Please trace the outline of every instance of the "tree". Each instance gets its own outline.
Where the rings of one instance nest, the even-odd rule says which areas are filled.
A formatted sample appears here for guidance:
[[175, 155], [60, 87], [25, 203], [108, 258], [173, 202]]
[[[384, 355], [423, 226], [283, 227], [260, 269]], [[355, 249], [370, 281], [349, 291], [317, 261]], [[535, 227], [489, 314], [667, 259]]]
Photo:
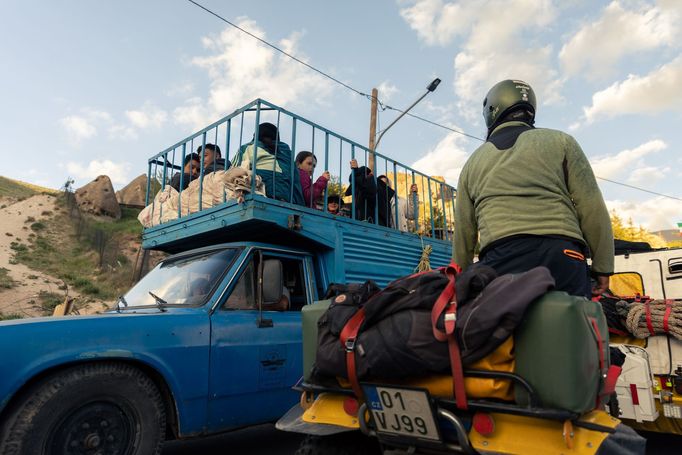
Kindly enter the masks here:
[[332, 175], [327, 185], [328, 196], [336, 196], [343, 197], [345, 189], [341, 183], [340, 178], [341, 177]]
[[618, 216], [616, 212], [612, 210], [611, 215], [611, 221], [614, 238], [617, 239], [629, 241], [644, 242], [648, 243], [654, 248], [663, 248], [667, 246], [665, 241], [660, 237], [651, 233], [642, 226], [636, 227], [630, 217], [628, 220], [627, 225], [624, 224], [622, 218]]

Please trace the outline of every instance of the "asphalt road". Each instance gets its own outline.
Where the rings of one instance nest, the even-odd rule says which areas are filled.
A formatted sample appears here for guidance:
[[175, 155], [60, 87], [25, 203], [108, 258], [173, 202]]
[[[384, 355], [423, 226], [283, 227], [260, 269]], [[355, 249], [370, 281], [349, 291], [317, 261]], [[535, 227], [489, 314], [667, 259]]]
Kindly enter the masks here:
[[[198, 454], [207, 455], [293, 455], [302, 439], [300, 435], [278, 431], [273, 425], [262, 425], [227, 433], [217, 436], [190, 441], [174, 441], [166, 443], [162, 455], [194, 455]], [[682, 436], [649, 433], [644, 435], [647, 439], [647, 455], [676, 455], [682, 453]]]
[[682, 453], [682, 436], [653, 433], [646, 433], [641, 435], [647, 439], [647, 455], [670, 455]]
[[201, 439], [186, 441], [172, 441], [165, 444], [162, 455], [248, 455], [293, 455], [303, 438], [302, 435], [275, 430], [274, 424], [261, 425]]

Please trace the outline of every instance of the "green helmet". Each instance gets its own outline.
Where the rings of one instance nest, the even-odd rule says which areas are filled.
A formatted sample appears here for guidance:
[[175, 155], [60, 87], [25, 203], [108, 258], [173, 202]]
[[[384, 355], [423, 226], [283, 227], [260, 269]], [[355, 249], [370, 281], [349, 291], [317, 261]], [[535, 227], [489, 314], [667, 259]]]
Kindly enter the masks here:
[[531, 108], [533, 115], [536, 109], [536, 98], [533, 89], [525, 82], [518, 80], [504, 80], [494, 85], [488, 92], [483, 102], [483, 115], [488, 129], [493, 128], [504, 115], [516, 107], [525, 106]]

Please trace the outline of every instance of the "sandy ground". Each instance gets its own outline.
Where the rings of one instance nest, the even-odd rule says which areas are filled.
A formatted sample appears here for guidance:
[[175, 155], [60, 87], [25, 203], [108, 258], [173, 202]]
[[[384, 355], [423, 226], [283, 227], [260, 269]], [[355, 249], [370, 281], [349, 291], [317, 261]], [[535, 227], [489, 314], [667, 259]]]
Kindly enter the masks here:
[[[48, 219], [49, 215], [42, 215], [43, 212], [56, 212], [56, 197], [48, 195], [39, 194], [18, 202], [0, 198], [0, 206], [7, 205], [0, 209], [0, 267], [8, 269], [10, 277], [20, 284], [10, 289], [0, 289], [0, 313], [9, 314], [19, 314], [25, 317], [43, 316], [39, 303], [38, 296], [41, 291], [53, 292], [65, 296], [67, 291], [59, 288], [65, 284], [59, 279], [31, 269], [22, 264], [10, 264], [14, 252], [9, 245], [14, 242], [29, 244], [30, 224], [26, 222], [27, 218], [32, 217], [37, 221]], [[102, 302], [94, 302], [86, 303], [86, 299], [74, 290], [69, 288], [68, 295], [75, 298], [75, 306], [80, 314], [87, 314], [103, 310], [106, 305]]]

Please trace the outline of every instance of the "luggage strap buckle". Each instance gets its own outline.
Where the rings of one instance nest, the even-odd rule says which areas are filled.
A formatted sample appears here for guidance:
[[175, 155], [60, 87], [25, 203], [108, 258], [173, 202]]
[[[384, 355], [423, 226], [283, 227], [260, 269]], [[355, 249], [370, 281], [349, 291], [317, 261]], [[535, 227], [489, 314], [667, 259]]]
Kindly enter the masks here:
[[353, 352], [355, 347], [355, 342], [356, 342], [355, 338], [348, 338], [345, 342], [345, 346], [346, 352]]

